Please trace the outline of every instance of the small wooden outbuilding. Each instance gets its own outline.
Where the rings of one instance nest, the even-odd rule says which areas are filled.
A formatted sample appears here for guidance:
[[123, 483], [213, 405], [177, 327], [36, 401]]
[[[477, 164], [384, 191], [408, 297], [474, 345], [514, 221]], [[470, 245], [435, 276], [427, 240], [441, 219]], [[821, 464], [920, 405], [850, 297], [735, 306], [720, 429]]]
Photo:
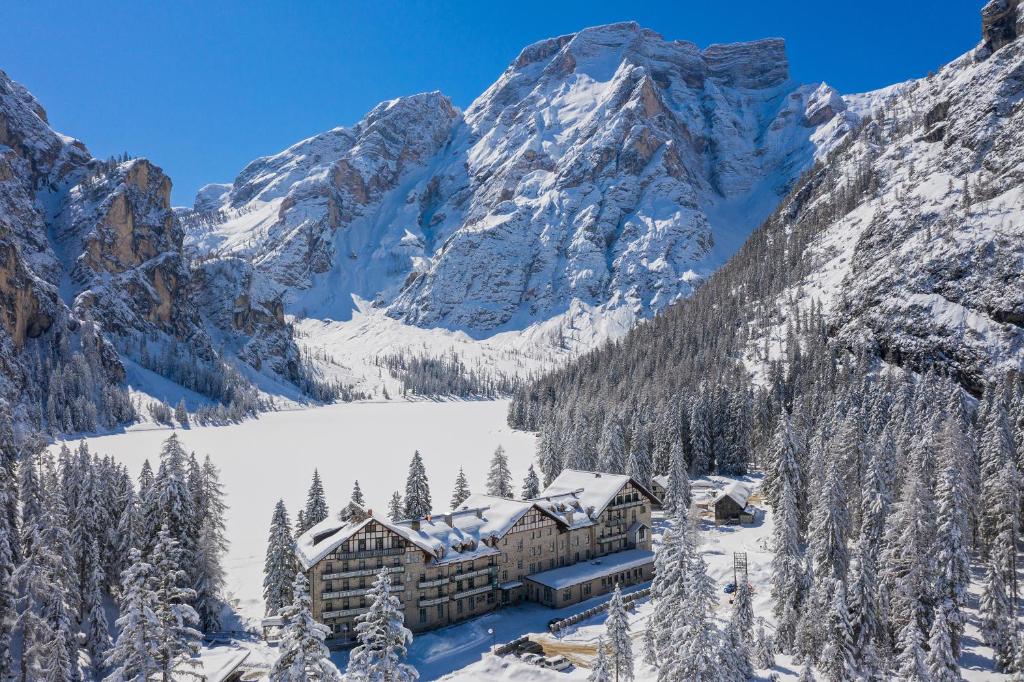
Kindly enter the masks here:
[[754, 509], [747, 504], [752, 491], [750, 487], [740, 482], [733, 482], [714, 498], [712, 505], [714, 510], [715, 524], [749, 524], [754, 522]]

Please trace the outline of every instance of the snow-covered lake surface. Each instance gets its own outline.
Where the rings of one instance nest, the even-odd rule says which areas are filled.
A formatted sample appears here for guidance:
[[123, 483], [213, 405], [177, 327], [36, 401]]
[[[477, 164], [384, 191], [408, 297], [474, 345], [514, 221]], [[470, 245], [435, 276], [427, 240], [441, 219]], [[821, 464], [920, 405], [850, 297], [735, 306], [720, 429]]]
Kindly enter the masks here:
[[[414, 450], [420, 450], [427, 468], [435, 510], [446, 511], [459, 467], [464, 467], [473, 492], [483, 492], [490, 456], [499, 444], [504, 447], [518, 488], [535, 453], [535, 435], [513, 431], [504, 423], [508, 401], [414, 402], [397, 401], [386, 403], [362, 402], [264, 414], [258, 419], [229, 426], [177, 429], [184, 446], [202, 458], [208, 453], [220, 469], [230, 508], [226, 531], [231, 544], [226, 560], [228, 595], [245, 623], [253, 624], [263, 616], [262, 572], [267, 535], [274, 504], [283, 498], [293, 522], [304, 501], [314, 469], [320, 470], [333, 514], [349, 500], [354, 481], [358, 480], [370, 507], [384, 512], [394, 490], [404, 490], [407, 467]], [[136, 479], [145, 458], [156, 468], [161, 444], [173, 431], [148, 424], [118, 434], [86, 439], [92, 452], [111, 455], [125, 464]]]

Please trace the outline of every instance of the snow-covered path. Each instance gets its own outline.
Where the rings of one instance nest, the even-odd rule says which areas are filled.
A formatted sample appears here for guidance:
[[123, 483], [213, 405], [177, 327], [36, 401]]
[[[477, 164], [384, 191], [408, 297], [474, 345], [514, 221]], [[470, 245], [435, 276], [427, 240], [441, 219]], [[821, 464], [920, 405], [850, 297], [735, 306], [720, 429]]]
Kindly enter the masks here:
[[[284, 500], [293, 521], [304, 500], [314, 468], [318, 468], [323, 479], [332, 513], [348, 502], [354, 481], [358, 479], [370, 507], [384, 511], [393, 490], [403, 490], [408, 464], [415, 449], [422, 453], [430, 481], [434, 508], [446, 510], [458, 469], [464, 467], [473, 492], [483, 492], [489, 458], [499, 443], [506, 449], [517, 488], [535, 454], [535, 436], [510, 430], [505, 424], [507, 401], [428, 402], [384, 402], [345, 403], [316, 408], [269, 413], [237, 425], [176, 430], [185, 446], [201, 458], [208, 453], [220, 469], [230, 508], [226, 531], [231, 544], [226, 563], [229, 596], [246, 624], [253, 624], [263, 615], [262, 570], [268, 529], [273, 506], [279, 498]], [[87, 439], [92, 452], [113, 455], [136, 477], [146, 457], [155, 467], [160, 445], [172, 431], [149, 424], [123, 433]]]

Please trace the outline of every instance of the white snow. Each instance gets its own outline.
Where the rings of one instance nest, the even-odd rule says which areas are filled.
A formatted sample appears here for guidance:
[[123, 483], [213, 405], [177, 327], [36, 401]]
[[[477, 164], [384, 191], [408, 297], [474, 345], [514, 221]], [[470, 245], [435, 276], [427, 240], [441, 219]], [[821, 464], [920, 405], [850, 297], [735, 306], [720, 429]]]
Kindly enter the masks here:
[[[298, 510], [303, 506], [314, 468], [318, 468], [325, 485], [332, 516], [348, 501], [354, 481], [359, 480], [369, 508], [385, 512], [392, 491], [404, 489], [409, 460], [416, 449], [421, 451], [429, 478], [435, 510], [446, 511], [459, 467], [463, 467], [473, 490], [484, 489], [491, 454], [499, 444], [505, 447], [514, 481], [522, 481], [535, 453], [535, 435], [511, 430], [505, 425], [506, 401], [432, 402], [384, 403], [363, 402], [269, 413], [237, 425], [176, 430], [185, 447], [201, 458], [208, 453], [221, 471], [228, 504], [227, 533], [231, 545], [226, 558], [228, 594], [244, 625], [255, 625], [263, 615], [262, 569], [270, 520], [276, 500], [284, 499], [293, 524]], [[160, 445], [172, 431], [147, 425], [133, 427], [121, 434], [86, 438], [92, 452], [111, 455], [128, 466], [130, 473], [136, 478], [145, 458], [156, 466]]]
[[574, 564], [530, 575], [529, 580], [557, 590], [565, 587], [654, 563], [654, 551], [634, 549], [614, 553], [591, 561]]

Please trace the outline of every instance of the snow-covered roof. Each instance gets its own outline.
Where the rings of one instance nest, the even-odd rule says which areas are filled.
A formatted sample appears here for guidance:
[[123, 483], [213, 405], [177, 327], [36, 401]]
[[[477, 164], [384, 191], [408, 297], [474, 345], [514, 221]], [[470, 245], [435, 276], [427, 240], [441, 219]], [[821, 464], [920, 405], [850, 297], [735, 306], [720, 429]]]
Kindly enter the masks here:
[[296, 555], [303, 569], [307, 570], [320, 561], [341, 544], [372, 521], [374, 517], [369, 517], [357, 522], [341, 520], [333, 517], [329, 517], [305, 531], [296, 539], [295, 548]]
[[228, 679], [246, 659], [251, 652], [247, 649], [232, 647], [212, 647], [202, 649], [199, 656], [199, 668], [197, 672], [201, 675], [200, 679], [204, 682], [222, 682]]
[[668, 488], [668, 475], [660, 475], [658, 476], [654, 476], [652, 479], [653, 482], [662, 488]]
[[627, 483], [632, 483], [634, 487], [653, 501], [657, 501], [656, 497], [629, 475], [592, 472], [567, 469], [562, 471], [548, 487], [533, 501], [541, 508], [572, 529], [591, 525]]
[[555, 589], [562, 589], [566, 587], [634, 568], [653, 563], [654, 559], [654, 551], [634, 549], [611, 554], [587, 562], [583, 562], [546, 571], [526, 576], [527, 580]]
[[713, 499], [713, 504], [716, 504], [727, 497], [731, 498], [739, 507], [744, 508], [747, 506], [749, 498], [752, 492], [751, 486], [738, 481], [731, 483], [720, 493]]

